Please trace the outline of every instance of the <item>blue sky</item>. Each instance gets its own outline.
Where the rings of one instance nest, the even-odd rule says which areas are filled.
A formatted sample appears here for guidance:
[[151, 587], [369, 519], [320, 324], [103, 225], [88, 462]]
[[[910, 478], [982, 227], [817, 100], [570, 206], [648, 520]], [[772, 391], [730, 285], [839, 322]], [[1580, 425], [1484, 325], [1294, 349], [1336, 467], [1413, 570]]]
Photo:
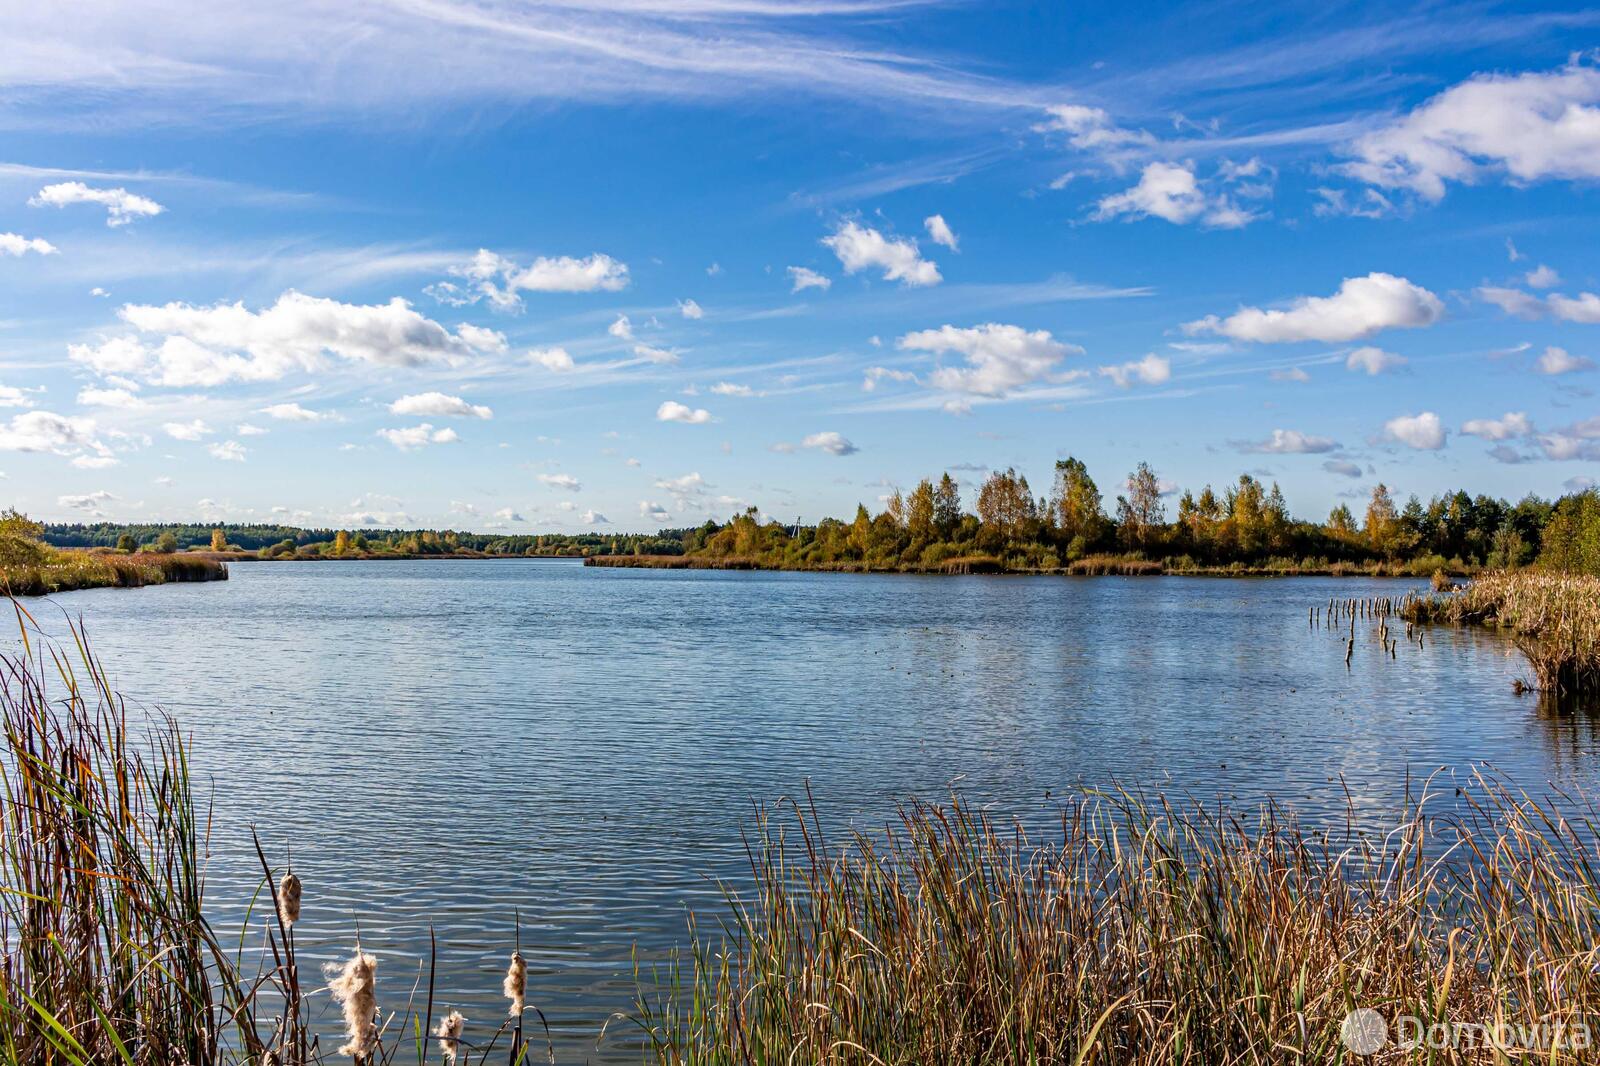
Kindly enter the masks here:
[[111, 3], [0, 13], [0, 469], [12, 503], [48, 520], [214, 520], [575, 532], [695, 524], [752, 504], [784, 520], [843, 514], [947, 468], [975, 486], [988, 469], [1016, 466], [1043, 492], [1057, 456], [1079, 455], [1110, 495], [1140, 459], [1178, 488], [1230, 482], [1244, 471], [1280, 481], [1295, 513], [1312, 518], [1384, 481], [1399, 493], [1559, 494], [1600, 477], [1600, 267], [1595, 260], [1600, 132], [1600, 11], [1576, 7], [1326, 5], [1195, 4], [1164, 10], [898, 0], [570, 0], [549, 4], [428, 0], [352, 5], [301, 0], [277, 5], [217, 3], [199, 20], [175, 4]]

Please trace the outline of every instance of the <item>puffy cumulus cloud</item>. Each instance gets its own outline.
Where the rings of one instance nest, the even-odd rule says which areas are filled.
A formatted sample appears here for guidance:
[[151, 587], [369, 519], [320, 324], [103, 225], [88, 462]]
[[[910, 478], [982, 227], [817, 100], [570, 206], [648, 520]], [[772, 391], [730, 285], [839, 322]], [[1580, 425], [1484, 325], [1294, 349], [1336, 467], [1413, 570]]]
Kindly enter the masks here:
[[1460, 433], [1498, 442], [1531, 435], [1534, 431], [1533, 423], [1524, 412], [1507, 413], [1498, 419], [1476, 419], [1465, 422], [1461, 428]]
[[1261, 441], [1233, 442], [1241, 452], [1267, 454], [1323, 454], [1337, 450], [1340, 444], [1330, 438], [1307, 434], [1293, 429], [1274, 429], [1269, 437]]
[[495, 513], [495, 517], [502, 522], [521, 523], [526, 523], [527, 519], [513, 508], [508, 507], [499, 509]]
[[473, 259], [450, 270], [451, 275], [461, 280], [438, 282], [424, 290], [435, 299], [450, 306], [465, 306], [482, 301], [500, 311], [520, 311], [524, 306], [520, 293], [524, 291], [554, 293], [616, 292], [629, 284], [629, 270], [626, 264], [602, 253], [594, 253], [585, 257], [539, 257], [526, 267], [486, 249], [480, 249]]
[[832, 279], [827, 276], [808, 268], [799, 266], [789, 266], [786, 271], [791, 281], [791, 293], [798, 293], [804, 290], [814, 288], [825, 292], [831, 287]]
[[1481, 300], [1499, 307], [1505, 313], [1528, 319], [1538, 318], [1546, 312], [1545, 304], [1538, 297], [1518, 289], [1494, 286], [1482, 286], [1474, 289], [1474, 294]]
[[207, 450], [214, 458], [225, 461], [245, 462], [246, 450], [236, 439], [226, 441], [207, 444]]
[[145, 402], [133, 392], [122, 387], [108, 388], [84, 387], [77, 393], [77, 402], [83, 406], [131, 409], [143, 406]]
[[547, 486], [561, 490], [575, 492], [580, 491], [581, 487], [580, 481], [572, 475], [564, 474], [542, 474], [537, 476], [537, 480]]
[[1350, 176], [1375, 186], [1407, 189], [1431, 201], [1441, 200], [1449, 182], [1471, 184], [1492, 176], [1505, 176], [1520, 183], [1545, 179], [1592, 180], [1600, 177], [1600, 70], [1579, 60], [1557, 70], [1517, 75], [1480, 74], [1439, 94], [1391, 124], [1358, 138], [1350, 147], [1354, 160], [1341, 168]]
[[258, 409], [258, 413], [263, 414], [275, 420], [294, 422], [315, 422], [320, 421], [327, 417], [323, 413], [311, 410], [293, 401], [271, 405]]
[[580, 520], [587, 525], [596, 525], [609, 524], [609, 519], [603, 514], [594, 510], [586, 510], [580, 516]]
[[704, 310], [695, 300], [691, 299], [679, 300], [677, 305], [683, 318], [691, 320], [701, 320], [704, 316]]
[[1560, 276], [1558, 272], [1547, 266], [1542, 264], [1525, 274], [1525, 282], [1530, 288], [1543, 289], [1552, 288], [1560, 283]]
[[908, 287], [936, 286], [942, 279], [937, 264], [922, 257], [916, 241], [910, 238], [888, 238], [875, 229], [862, 226], [853, 220], [840, 224], [833, 234], [822, 239], [822, 243], [833, 251], [847, 274], [874, 269], [881, 270], [884, 280], [897, 281]]
[[825, 431], [806, 436], [801, 443], [802, 447], [821, 451], [834, 456], [847, 456], [858, 452], [859, 448], [841, 434], [831, 431]]
[[107, 213], [107, 225], [113, 227], [123, 226], [140, 217], [154, 217], [166, 209], [154, 200], [130, 192], [123, 188], [94, 188], [77, 181], [46, 185], [27, 202], [34, 207], [52, 206], [59, 208], [75, 204], [93, 204], [103, 206]]
[[1127, 129], [1116, 124], [1104, 109], [1082, 105], [1064, 104], [1050, 106], [1045, 109], [1050, 118], [1034, 127], [1035, 131], [1049, 133], [1055, 132], [1066, 133], [1069, 144], [1083, 151], [1115, 154], [1123, 150], [1154, 145], [1157, 139], [1145, 131]]
[[1384, 438], [1418, 450], [1438, 450], [1444, 447], [1448, 433], [1437, 414], [1427, 411], [1414, 415], [1397, 416], [1384, 424]]
[[68, 417], [45, 411], [28, 411], [12, 417], [8, 423], [0, 423], [0, 451], [11, 451], [65, 455], [80, 455], [91, 452], [107, 458], [109, 450], [98, 438], [96, 422], [91, 418]]
[[1063, 359], [1070, 354], [1082, 354], [1082, 349], [1056, 340], [1045, 330], [1028, 331], [1016, 325], [990, 323], [963, 329], [948, 324], [937, 329], [911, 332], [899, 338], [897, 344], [900, 349], [931, 352], [936, 355], [959, 354], [967, 361], [965, 367], [938, 367], [927, 379], [933, 387], [946, 391], [1001, 399], [1013, 390], [1049, 378]]
[[61, 495], [57, 497], [57, 504], [64, 508], [100, 514], [103, 505], [116, 501], [118, 497], [105, 490], [98, 490], [86, 494], [68, 495]]
[[530, 361], [553, 372], [561, 373], [574, 370], [576, 365], [572, 356], [564, 348], [557, 346], [534, 349], [529, 351], [528, 356]]
[[655, 481], [655, 487], [668, 493], [676, 502], [680, 508], [696, 508], [712, 487], [699, 472], [692, 472], [676, 478], [665, 478]]
[[1345, 360], [1346, 370], [1362, 372], [1370, 376], [1376, 376], [1398, 368], [1407, 364], [1408, 360], [1404, 357], [1373, 346], [1364, 346], [1351, 351]]
[[1128, 388], [1136, 384], [1158, 385], [1169, 381], [1171, 376], [1171, 367], [1169, 359], [1150, 353], [1139, 360], [1111, 366], [1102, 366], [1097, 369], [1101, 376], [1111, 378], [1119, 388]]
[[398, 415], [428, 417], [457, 417], [487, 420], [494, 416], [489, 406], [472, 404], [462, 397], [449, 395], [436, 391], [422, 393], [403, 396], [389, 405], [389, 412]]
[[1312, 340], [1335, 343], [1361, 339], [1386, 329], [1427, 327], [1440, 319], [1445, 308], [1438, 296], [1402, 277], [1376, 271], [1362, 277], [1344, 279], [1337, 293], [1328, 297], [1298, 297], [1285, 309], [1244, 308], [1225, 318], [1210, 316], [1184, 325], [1186, 333], [1214, 333], [1242, 341], [1280, 343]]
[[498, 331], [469, 324], [461, 324], [457, 330], [457, 336], [470, 348], [479, 352], [491, 354], [500, 354], [505, 352], [509, 346], [505, 335]]
[[422, 423], [416, 426], [407, 428], [386, 428], [378, 430], [376, 435], [387, 441], [396, 448], [403, 451], [417, 450], [431, 444], [457, 443], [461, 439], [455, 430], [448, 428], [436, 429], [431, 423]]
[[640, 516], [654, 521], [665, 522], [671, 518], [670, 513], [665, 507], [658, 503], [640, 500], [638, 506]]
[[13, 408], [30, 408], [34, 406], [34, 402], [23, 389], [11, 386], [0, 385], [0, 407]]
[[1323, 463], [1323, 470], [1341, 476], [1354, 479], [1360, 478], [1363, 473], [1362, 468], [1356, 463], [1346, 460], [1329, 460]]
[[166, 435], [176, 440], [191, 442], [200, 440], [214, 431], [204, 420], [196, 419], [188, 422], [168, 422], [163, 424], [162, 428]]
[[1123, 192], [1109, 195], [1099, 200], [1092, 216], [1095, 220], [1105, 221], [1121, 217], [1132, 219], [1156, 217], [1177, 225], [1199, 222], [1211, 228], [1242, 228], [1257, 217], [1240, 208], [1227, 194], [1211, 192], [1201, 186], [1191, 164], [1157, 161], [1144, 166], [1137, 184]]
[[934, 214], [924, 219], [924, 226], [930, 240], [953, 251], [959, 251], [959, 240], [941, 214]]
[[73, 345], [68, 356], [102, 374], [134, 375], [168, 387], [210, 387], [230, 382], [278, 380], [293, 371], [313, 371], [322, 367], [326, 354], [352, 362], [392, 367], [417, 367], [441, 362], [458, 363], [484, 351], [504, 346], [500, 334], [466, 328], [456, 333], [414, 311], [401, 297], [379, 305], [356, 305], [308, 296], [290, 290], [269, 307], [253, 312], [241, 303], [204, 306], [174, 303], [158, 306], [126, 304], [118, 315], [140, 333], [165, 336], [159, 343], [147, 344], [130, 337], [111, 338], [98, 345]]
[[41, 238], [27, 238], [17, 234], [8, 232], [0, 232], [0, 254], [19, 257], [31, 252], [40, 255], [49, 255], [56, 254], [58, 249], [48, 241]]
[[1574, 356], [1565, 349], [1554, 346], [1548, 346], [1534, 363], [1538, 373], [1553, 376], [1592, 370], [1596, 364], [1588, 357]]
[[634, 339], [634, 332], [629, 316], [620, 313], [617, 318], [607, 329], [608, 334], [621, 340], [630, 341]]
[[659, 421], [692, 424], [702, 424], [710, 422], [712, 418], [711, 414], [706, 409], [693, 409], [688, 406], [678, 402], [669, 400], [662, 403], [657, 409], [656, 417]]

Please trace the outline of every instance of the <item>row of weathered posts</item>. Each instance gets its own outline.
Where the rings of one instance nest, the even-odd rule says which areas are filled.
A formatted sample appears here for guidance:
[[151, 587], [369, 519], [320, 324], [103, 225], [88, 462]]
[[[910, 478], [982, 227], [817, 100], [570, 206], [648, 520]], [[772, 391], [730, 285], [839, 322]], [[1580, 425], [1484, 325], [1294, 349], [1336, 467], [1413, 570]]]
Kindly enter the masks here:
[[[1314, 606], [1308, 609], [1308, 623], [1311, 629], [1324, 628], [1330, 630], [1347, 627], [1345, 662], [1348, 669], [1352, 661], [1356, 642], [1356, 624], [1358, 619], [1376, 620], [1375, 634], [1384, 652], [1392, 659], [1396, 659], [1399, 638], [1392, 631], [1389, 620], [1404, 621], [1405, 608], [1419, 598], [1414, 592], [1401, 597], [1330, 598], [1326, 607]], [[1405, 638], [1409, 644], [1415, 643], [1419, 649], [1423, 647], [1423, 629], [1405, 619]]]

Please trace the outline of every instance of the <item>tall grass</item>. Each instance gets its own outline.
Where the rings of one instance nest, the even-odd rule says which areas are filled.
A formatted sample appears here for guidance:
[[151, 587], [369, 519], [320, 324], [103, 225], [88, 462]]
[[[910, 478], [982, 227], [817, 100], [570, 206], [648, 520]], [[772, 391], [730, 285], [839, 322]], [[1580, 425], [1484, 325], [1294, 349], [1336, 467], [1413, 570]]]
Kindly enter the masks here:
[[1534, 687], [1553, 695], [1591, 697], [1600, 693], [1600, 577], [1526, 570], [1485, 574], [1463, 588], [1408, 602], [1402, 613], [1408, 622], [1488, 625], [1508, 631], [1526, 655], [1534, 675]]
[[[1047, 1063], [1194, 1064], [1198, 1066], [1358, 1062], [1340, 1039], [1345, 1017], [1357, 1007], [1434, 1023], [1540, 1022], [1570, 1034], [1542, 1049], [1539, 1062], [1591, 1062], [1578, 1025], [1600, 1025], [1600, 979], [1596, 970], [1600, 884], [1591, 842], [1596, 823], [1563, 821], [1525, 798], [1487, 781], [1456, 818], [1432, 818], [1421, 800], [1387, 839], [1306, 832], [1272, 808], [1253, 820], [1119, 794], [1086, 796], [1068, 805], [1048, 839], [1034, 839], [956, 799], [946, 805], [911, 804], [882, 838], [856, 833], [841, 850], [829, 850], [813, 812], [761, 820], [750, 843], [754, 889], [732, 896], [732, 916], [719, 937], [695, 937], [690, 955], [642, 978], [639, 1018], [659, 1063]], [[1486, 1051], [1460, 1056], [1390, 1047], [1376, 1062], [1504, 1062]]]
[[148, 553], [121, 554], [45, 547], [38, 557], [0, 566], [0, 595], [35, 596], [80, 589], [108, 587], [133, 587], [174, 582], [227, 580], [227, 566], [217, 560], [188, 554]]
[[[206, 914], [205, 869], [209, 851], [209, 824], [190, 767], [186, 739], [170, 716], [132, 716], [76, 627], [66, 648], [41, 640], [31, 618], [15, 601], [22, 651], [0, 655], [0, 771], [0, 1066], [210, 1066], [216, 1064], [311, 1066], [339, 1058], [313, 1034], [310, 1018], [327, 1004], [330, 986], [301, 967], [293, 927], [302, 907], [315, 907], [315, 888], [272, 868], [257, 842], [263, 877], [244, 929], [220, 936]], [[350, 1024], [373, 1034], [356, 1066], [379, 1066], [432, 1059], [435, 1008], [431, 958], [425, 961], [426, 994], [386, 995], [380, 984], [358, 1003], [372, 1015]], [[443, 1039], [456, 1063], [531, 1062], [551, 1047], [524, 1040], [520, 993], [513, 1016], [445, 1031]], [[251, 933], [262, 947], [250, 958], [241, 949]], [[363, 958], [358, 937], [346, 949]], [[293, 903], [278, 894], [292, 883]]]

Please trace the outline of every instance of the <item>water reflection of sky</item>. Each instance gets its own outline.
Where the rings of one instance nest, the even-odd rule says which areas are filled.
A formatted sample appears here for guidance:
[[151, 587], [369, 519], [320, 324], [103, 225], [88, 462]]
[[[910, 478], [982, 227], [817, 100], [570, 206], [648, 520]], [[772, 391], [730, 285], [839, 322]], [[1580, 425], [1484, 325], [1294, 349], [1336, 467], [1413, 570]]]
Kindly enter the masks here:
[[1040, 827], [1052, 821], [1063, 791], [1112, 783], [1252, 806], [1272, 796], [1309, 822], [1344, 823], [1347, 787], [1358, 818], [1380, 828], [1427, 775], [1463, 781], [1484, 762], [1530, 790], [1589, 787], [1600, 767], [1600, 722], [1588, 715], [1550, 715], [1511, 689], [1523, 666], [1517, 651], [1489, 633], [1430, 629], [1421, 650], [1402, 641], [1391, 660], [1362, 619], [1351, 668], [1344, 666], [1344, 631], [1308, 627], [1306, 610], [1335, 596], [1398, 595], [1420, 583], [1353, 580], [958, 578], [608, 570], [537, 561], [237, 565], [227, 584], [63, 594], [53, 602], [83, 616], [116, 681], [130, 697], [172, 709], [195, 734], [195, 765], [217, 783], [213, 887], [220, 910], [235, 906], [255, 887], [245, 850], [251, 821], [278, 856], [290, 845], [307, 890], [303, 946], [328, 959], [345, 949], [356, 918], [394, 999], [403, 996], [430, 922], [439, 930], [443, 1000], [484, 1018], [494, 1016], [513, 912], [521, 912], [532, 994], [559, 1033], [564, 1058], [584, 1057], [607, 1014], [631, 1004], [631, 947], [653, 954], [682, 938], [687, 907], [717, 908], [716, 877], [738, 878], [751, 805], [811, 788], [828, 823], [878, 826], [908, 796], [941, 797], [951, 788]]

